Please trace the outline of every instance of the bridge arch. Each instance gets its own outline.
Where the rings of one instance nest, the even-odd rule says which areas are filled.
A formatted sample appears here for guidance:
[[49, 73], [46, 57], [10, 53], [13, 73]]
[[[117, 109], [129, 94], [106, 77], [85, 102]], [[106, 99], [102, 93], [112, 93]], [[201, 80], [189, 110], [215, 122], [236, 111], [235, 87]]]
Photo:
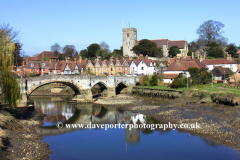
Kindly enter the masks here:
[[125, 82], [121, 82], [117, 84], [119, 85], [116, 86], [116, 96], [118, 93], [119, 95], [121, 91], [125, 88], [127, 88], [127, 84]]
[[103, 95], [102, 96], [103, 91], [108, 89], [107, 85], [103, 82], [100, 81], [96, 83], [91, 87], [91, 90], [93, 97], [97, 97], [101, 95], [102, 97]]
[[[56, 81], [41, 82], [39, 82], [37, 86], [37, 84], [31, 84], [34, 86], [30, 87], [29, 85], [30, 89], [27, 90], [27, 94], [28, 96], [26, 97], [29, 97], [34, 91], [43, 86], [49, 84], [54, 83], [58, 83], [66, 85], [72, 88], [75, 93], [75, 95], [81, 94], [81, 86], [80, 86], [72, 81], [66, 81], [58, 80], [54, 80]], [[28, 88], [27, 86], [26, 88]]]

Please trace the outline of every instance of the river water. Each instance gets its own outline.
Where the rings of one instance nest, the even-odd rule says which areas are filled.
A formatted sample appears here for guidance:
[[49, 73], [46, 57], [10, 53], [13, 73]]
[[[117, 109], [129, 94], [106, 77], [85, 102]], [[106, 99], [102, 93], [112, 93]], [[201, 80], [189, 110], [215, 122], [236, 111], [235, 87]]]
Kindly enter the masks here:
[[[205, 139], [201, 137], [192, 135], [174, 130], [168, 130], [158, 129], [154, 130], [148, 129], [142, 129], [136, 128], [129, 130], [129, 128], [108, 128], [106, 131], [105, 128], [88, 128], [89, 124], [93, 125], [102, 124], [129, 124], [161, 124], [161, 122], [150, 116], [141, 114], [137, 112], [134, 113], [113, 107], [107, 107], [89, 104], [69, 104], [66, 100], [66, 98], [54, 97], [31, 97], [30, 100], [34, 103], [36, 111], [37, 111], [46, 115], [43, 126], [38, 129], [38, 132], [44, 136], [43, 140], [50, 145], [50, 149], [54, 152], [50, 155], [50, 159], [64, 160], [69, 159], [73, 160], [78, 159], [160, 159], [191, 159], [198, 160], [214, 159], [218, 160], [225, 159], [229, 160], [240, 159], [240, 152], [232, 148], [224, 146], [210, 140]], [[61, 128], [61, 123], [58, 122], [62, 122], [63, 125], [68, 124], [83, 124], [85, 128]], [[60, 126], [60, 130], [56, 126]]]

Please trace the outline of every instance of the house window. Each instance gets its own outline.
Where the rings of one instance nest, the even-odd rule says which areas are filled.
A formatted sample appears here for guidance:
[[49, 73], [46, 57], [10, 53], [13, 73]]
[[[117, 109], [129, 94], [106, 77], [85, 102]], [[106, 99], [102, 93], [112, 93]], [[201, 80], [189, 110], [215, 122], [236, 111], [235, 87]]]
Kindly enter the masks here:
[[21, 71], [21, 68], [18, 68], [17, 71]]
[[118, 67], [118, 71], [120, 71], [120, 67]]
[[104, 71], [106, 71], [106, 68], [104, 68]]
[[127, 71], [127, 68], [125, 68], [125, 71]]
[[45, 66], [45, 63], [43, 63], [42, 66]]
[[144, 70], [144, 67], [141, 67], [142, 70]]
[[45, 72], [45, 68], [43, 68], [42, 71]]
[[129, 45], [128, 48], [129, 50]]
[[35, 64], [31, 63], [31, 67], [35, 66], [33, 65]]
[[99, 68], [97, 68], [97, 71], [99, 71]]
[[133, 69], [134, 71], [134, 66]]
[[81, 68], [81, 72], [83, 72], [83, 68]]
[[92, 67], [91, 70], [92, 72]]
[[129, 37], [129, 33], [127, 33], [127, 37]]
[[113, 68], [111, 68], [111, 71], [113, 71]]
[[33, 72], [33, 69], [31, 67], [31, 72]]

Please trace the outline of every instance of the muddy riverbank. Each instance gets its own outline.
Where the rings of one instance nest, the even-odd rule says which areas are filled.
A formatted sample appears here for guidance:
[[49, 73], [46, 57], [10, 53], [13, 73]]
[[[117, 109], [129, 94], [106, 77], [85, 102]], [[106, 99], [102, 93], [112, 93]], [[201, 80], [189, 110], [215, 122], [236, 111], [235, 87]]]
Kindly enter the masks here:
[[50, 152], [48, 144], [42, 142], [43, 137], [37, 134], [35, 128], [41, 126], [44, 115], [38, 113], [32, 108], [17, 108], [11, 111], [7, 109], [0, 109], [0, 141], [1, 139], [0, 146], [0, 159], [9, 159], [13, 160], [18, 159], [48, 159]]
[[[155, 98], [150, 98], [135, 96], [125, 95], [126, 99], [131, 99], [140, 100], [140, 101], [123, 105], [118, 105], [119, 101], [119, 98], [116, 98], [116, 102], [114, 102], [113, 97], [110, 102], [107, 98], [105, 103], [113, 104], [117, 107], [123, 108], [125, 110], [133, 111], [142, 113], [149, 116], [152, 116], [158, 120], [167, 124], [170, 122], [173, 124], [189, 124], [187, 125], [199, 123], [201, 128], [197, 129], [189, 128], [177, 129], [182, 132], [186, 132], [195, 135], [200, 136], [205, 138], [236, 149], [240, 150], [240, 117], [239, 115], [240, 111], [240, 107], [234, 107], [210, 102], [203, 104], [202, 103], [198, 104], [194, 103], [198, 100], [198, 98], [186, 97], [177, 98], [172, 100], [167, 99]], [[122, 101], [126, 101], [123, 95], [121, 97]], [[103, 98], [101, 101], [104, 102]]]

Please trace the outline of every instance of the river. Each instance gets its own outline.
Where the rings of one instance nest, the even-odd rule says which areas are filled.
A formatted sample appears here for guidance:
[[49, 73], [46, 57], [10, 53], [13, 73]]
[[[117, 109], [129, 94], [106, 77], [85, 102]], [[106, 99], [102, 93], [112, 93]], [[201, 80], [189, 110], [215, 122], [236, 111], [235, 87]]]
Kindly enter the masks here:
[[[98, 128], [96, 126], [98, 124], [106, 124], [110, 125], [119, 124], [161, 124], [161, 122], [154, 118], [148, 115], [145, 115], [137, 111], [132, 112], [121, 109], [123, 108], [110, 107], [106, 107], [98, 105], [88, 104], [69, 104], [66, 100], [66, 98], [56, 97], [30, 97], [30, 99], [34, 104], [35, 110], [46, 115], [46, 117], [42, 120], [44, 121], [43, 126], [38, 129], [39, 134], [42, 134], [44, 137], [43, 141], [49, 144], [53, 154], [50, 155], [50, 159], [62, 160], [67, 159], [132, 159], [192, 159], [196, 160], [205, 159], [215, 159], [219, 160], [224, 159], [239, 159], [240, 152], [232, 148], [221, 145], [213, 141], [197, 136], [171, 129], [157, 129], [155, 130], [134, 128], [130, 130], [129, 128], [116, 128], [112, 129]], [[61, 124], [83, 124], [84, 128], [61, 128]], [[90, 129], [89, 124], [95, 124], [95, 127]]]

